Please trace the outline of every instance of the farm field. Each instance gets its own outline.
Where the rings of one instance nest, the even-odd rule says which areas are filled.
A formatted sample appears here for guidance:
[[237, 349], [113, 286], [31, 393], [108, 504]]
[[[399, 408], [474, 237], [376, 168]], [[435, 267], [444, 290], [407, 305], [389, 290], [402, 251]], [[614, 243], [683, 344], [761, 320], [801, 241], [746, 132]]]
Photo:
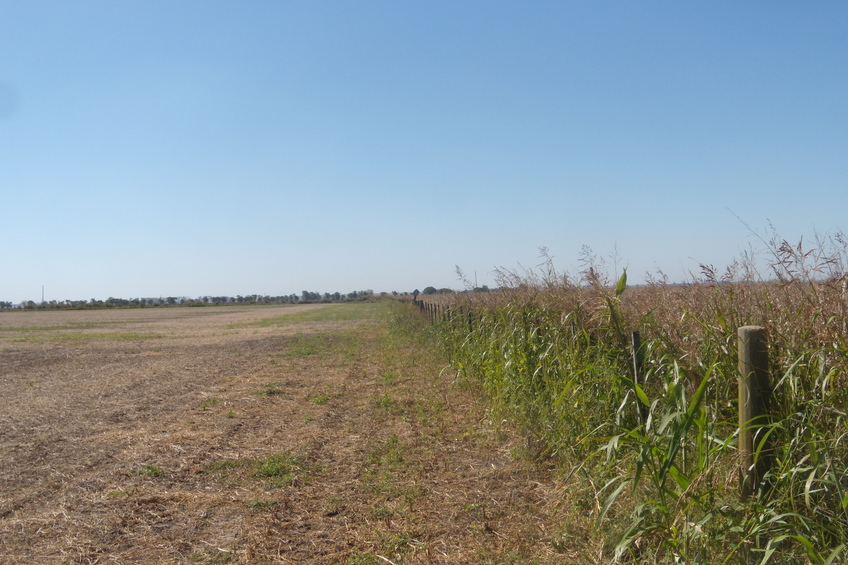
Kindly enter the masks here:
[[357, 304], [256, 307], [159, 308], [103, 311], [9, 312], [0, 313], [0, 454], [0, 563], [546, 563], [575, 562], [578, 549], [560, 543], [554, 552], [549, 538], [556, 533], [556, 485], [544, 470], [516, 457], [508, 432], [493, 428], [475, 390], [458, 386], [419, 332], [391, 322], [399, 308], [390, 301]]

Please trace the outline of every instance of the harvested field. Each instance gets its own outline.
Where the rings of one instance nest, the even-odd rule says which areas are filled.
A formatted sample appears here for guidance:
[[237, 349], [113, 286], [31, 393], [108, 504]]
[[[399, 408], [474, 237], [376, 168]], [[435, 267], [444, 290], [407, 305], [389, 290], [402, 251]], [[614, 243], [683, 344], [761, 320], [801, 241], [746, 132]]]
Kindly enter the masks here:
[[554, 521], [556, 490], [547, 473], [513, 456], [508, 433], [494, 430], [474, 392], [452, 384], [453, 375], [438, 376], [444, 365], [412, 332], [390, 328], [390, 301], [346, 305], [174, 308], [93, 311], [9, 312], [0, 313], [0, 392], [5, 404], [0, 416], [0, 563], [547, 563], [579, 561], [560, 536]]

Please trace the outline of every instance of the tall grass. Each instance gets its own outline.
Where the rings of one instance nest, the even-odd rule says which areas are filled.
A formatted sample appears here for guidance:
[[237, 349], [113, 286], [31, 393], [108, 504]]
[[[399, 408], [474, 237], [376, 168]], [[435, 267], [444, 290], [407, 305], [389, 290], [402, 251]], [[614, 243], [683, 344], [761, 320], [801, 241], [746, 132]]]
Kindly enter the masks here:
[[[844, 455], [848, 433], [848, 269], [848, 242], [842, 234], [816, 238], [813, 245], [791, 244], [775, 235], [763, 241], [769, 264], [764, 273], [757, 268], [758, 255], [748, 252], [722, 272], [707, 264], [687, 285], [670, 285], [661, 274], [646, 286], [627, 288], [626, 272], [613, 281], [590, 251], [584, 251], [582, 270], [574, 277], [557, 272], [548, 257], [537, 271], [501, 271], [499, 292], [464, 295], [434, 327], [459, 376], [481, 383], [497, 416], [523, 429], [531, 456], [553, 460], [568, 474], [569, 492], [589, 492], [594, 535], [602, 550], [593, 560], [650, 563], [833, 563], [848, 560], [848, 458]], [[738, 493], [736, 329], [752, 323], [768, 328], [773, 391], [770, 419], [756, 456], [769, 458], [772, 464], [756, 496], [741, 501]], [[643, 337], [644, 384], [634, 380], [628, 335], [637, 329]]]

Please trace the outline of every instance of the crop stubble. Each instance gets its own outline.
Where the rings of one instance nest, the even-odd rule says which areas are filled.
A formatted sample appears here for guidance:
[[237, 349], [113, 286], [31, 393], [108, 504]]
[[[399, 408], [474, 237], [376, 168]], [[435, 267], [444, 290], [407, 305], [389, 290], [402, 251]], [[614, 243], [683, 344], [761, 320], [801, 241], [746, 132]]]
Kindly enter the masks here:
[[[0, 417], [0, 563], [424, 563], [555, 562], [566, 557], [550, 551], [556, 488], [541, 471], [511, 457], [509, 437], [493, 430], [473, 394], [437, 377], [439, 363], [431, 354], [389, 331], [379, 305], [293, 307], [221, 307], [59, 312], [15, 312], [0, 314], [0, 394], [5, 401]], [[322, 308], [369, 308], [350, 319], [308, 314]]]

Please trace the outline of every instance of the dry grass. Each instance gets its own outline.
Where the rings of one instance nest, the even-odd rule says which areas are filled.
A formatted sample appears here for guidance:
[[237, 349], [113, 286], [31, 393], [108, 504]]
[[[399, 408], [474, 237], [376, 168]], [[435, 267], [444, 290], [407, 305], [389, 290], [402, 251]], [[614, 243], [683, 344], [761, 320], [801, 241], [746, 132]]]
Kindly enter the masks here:
[[449, 379], [437, 377], [444, 364], [411, 332], [390, 328], [384, 303], [349, 306], [239, 307], [63, 312], [12, 312], [0, 314], [0, 396], [6, 400], [0, 419], [0, 518], [0, 563], [569, 563], [582, 561], [583, 544], [570, 544], [557, 527], [559, 487], [546, 471], [515, 457], [510, 434], [490, 422], [474, 390], [457, 388]]

